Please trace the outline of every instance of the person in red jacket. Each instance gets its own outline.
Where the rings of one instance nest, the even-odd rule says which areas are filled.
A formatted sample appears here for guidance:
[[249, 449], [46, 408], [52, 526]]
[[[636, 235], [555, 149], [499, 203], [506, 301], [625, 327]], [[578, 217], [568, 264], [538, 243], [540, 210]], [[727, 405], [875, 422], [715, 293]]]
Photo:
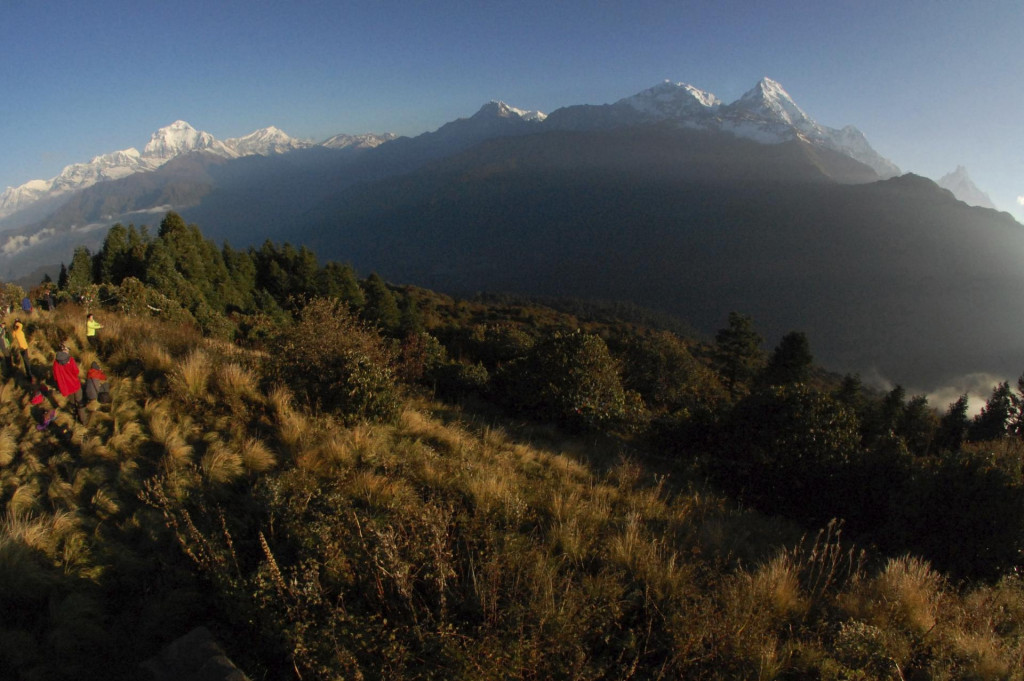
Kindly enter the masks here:
[[62, 344], [54, 359], [53, 366], [53, 375], [59, 390], [64, 397], [68, 399], [68, 404], [72, 405], [76, 411], [78, 420], [84, 425], [87, 421], [88, 414], [84, 407], [82, 386], [79, 374], [79, 369], [75, 360], [70, 354], [66, 345]]
[[111, 402], [111, 397], [107, 381], [107, 377], [102, 371], [97, 362], [93, 362], [90, 369], [87, 371], [84, 389], [86, 402], [97, 401], [101, 403], [106, 404]]

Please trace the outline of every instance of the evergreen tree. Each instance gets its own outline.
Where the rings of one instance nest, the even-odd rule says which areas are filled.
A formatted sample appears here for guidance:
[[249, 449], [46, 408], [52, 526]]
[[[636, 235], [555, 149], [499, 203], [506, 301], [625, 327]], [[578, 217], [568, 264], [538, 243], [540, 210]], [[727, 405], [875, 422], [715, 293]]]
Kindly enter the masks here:
[[233, 250], [229, 244], [225, 242], [222, 251], [222, 256], [235, 297], [223, 296], [224, 302], [227, 307], [233, 307], [243, 311], [251, 311], [255, 308], [254, 293], [256, 286], [256, 266], [249, 252]]
[[348, 303], [351, 309], [361, 308], [365, 303], [365, 298], [353, 268], [349, 265], [345, 265], [332, 261], [327, 263], [317, 276], [319, 294], [323, 296], [337, 298]]
[[716, 337], [715, 357], [726, 386], [731, 396], [735, 397], [739, 391], [740, 384], [748, 382], [756, 373], [762, 361], [760, 346], [762, 339], [755, 329], [751, 318], [735, 312], [730, 312], [727, 327], [718, 331]]
[[938, 426], [936, 414], [928, 404], [926, 396], [916, 395], [909, 400], [904, 408], [900, 425], [900, 434], [910, 451], [918, 456], [924, 456], [928, 454], [933, 438]]
[[985, 441], [998, 439], [1007, 434], [1007, 428], [1016, 414], [1013, 394], [1008, 382], [1002, 382], [994, 388], [992, 394], [986, 404], [972, 422], [969, 432], [969, 439], [973, 441]]
[[418, 305], [414, 297], [407, 290], [401, 297], [399, 305], [400, 314], [399, 329], [402, 336], [407, 336], [420, 333], [424, 330], [423, 321]]
[[320, 270], [316, 255], [305, 246], [301, 246], [290, 267], [291, 277], [290, 288], [293, 295], [300, 295], [304, 297], [309, 297], [315, 294], [318, 286], [318, 274]]
[[62, 261], [60, 268], [57, 285], [59, 290], [67, 290], [69, 279], [69, 274], [67, 269], [64, 263]]
[[970, 421], [968, 417], [968, 396], [963, 393], [956, 402], [950, 404], [946, 414], [940, 419], [934, 440], [937, 447], [946, 451], [955, 452], [959, 450], [967, 436], [970, 426]]
[[372, 324], [376, 325], [386, 333], [393, 334], [398, 330], [401, 317], [397, 302], [394, 295], [383, 280], [375, 273], [371, 273], [364, 283], [365, 305], [362, 312], [363, 319]]
[[93, 264], [89, 249], [83, 246], [80, 246], [75, 249], [71, 265], [67, 272], [67, 283], [66, 288], [72, 293], [76, 294], [80, 293], [94, 283], [93, 276]]
[[762, 375], [762, 379], [766, 385], [783, 385], [806, 382], [810, 375], [813, 359], [807, 337], [803, 332], [794, 331], [785, 335], [778, 346], [774, 350]]

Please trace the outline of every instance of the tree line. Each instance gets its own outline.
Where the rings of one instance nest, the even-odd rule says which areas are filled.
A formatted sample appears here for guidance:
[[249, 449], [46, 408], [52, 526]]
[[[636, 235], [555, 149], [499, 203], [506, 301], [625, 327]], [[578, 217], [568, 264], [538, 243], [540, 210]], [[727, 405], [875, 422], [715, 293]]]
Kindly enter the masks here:
[[299, 387], [311, 405], [345, 412], [352, 418], [393, 418], [402, 387], [417, 386], [450, 400], [482, 400], [523, 415], [584, 432], [625, 434], [645, 443], [651, 452], [693, 466], [744, 503], [817, 527], [841, 517], [853, 535], [892, 554], [913, 550], [946, 572], [964, 578], [995, 578], [1022, 565], [1024, 502], [1024, 377], [1015, 392], [1007, 382], [997, 385], [981, 413], [971, 418], [964, 395], [940, 415], [923, 396], [907, 396], [901, 386], [882, 392], [865, 387], [856, 376], [836, 377], [815, 366], [809, 339], [800, 331], [789, 332], [768, 353], [751, 317], [733, 312], [709, 344], [648, 326], [611, 319], [595, 321], [521, 301], [459, 302], [416, 288], [390, 286], [374, 273], [360, 280], [351, 266], [330, 262], [322, 266], [309, 248], [267, 243], [243, 251], [215, 245], [175, 213], [168, 213], [155, 236], [133, 226], [113, 225], [97, 254], [79, 247], [69, 267], [61, 271], [59, 287], [69, 295], [94, 295], [128, 313], [158, 310], [163, 317], [195, 322], [205, 333], [270, 347], [279, 358], [276, 379]]

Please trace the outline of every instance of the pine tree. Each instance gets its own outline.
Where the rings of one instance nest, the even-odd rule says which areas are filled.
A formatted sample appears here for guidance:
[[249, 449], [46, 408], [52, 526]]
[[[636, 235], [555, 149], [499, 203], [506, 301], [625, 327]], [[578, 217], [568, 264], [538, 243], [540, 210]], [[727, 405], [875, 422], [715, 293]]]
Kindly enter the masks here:
[[735, 397], [739, 392], [740, 384], [748, 382], [756, 373], [762, 361], [760, 346], [762, 339], [755, 329], [751, 318], [735, 312], [730, 312], [727, 327], [718, 331], [716, 337], [715, 357], [726, 386], [731, 396]]
[[93, 276], [93, 264], [89, 249], [83, 246], [80, 246], [75, 249], [71, 265], [67, 272], [67, 283], [66, 287], [72, 294], [79, 294], [94, 283]]
[[365, 297], [354, 270], [350, 265], [345, 265], [332, 261], [327, 263], [318, 274], [318, 288], [320, 295], [337, 298], [346, 302], [352, 310], [357, 310], [365, 305]]
[[784, 336], [779, 344], [774, 350], [762, 375], [762, 380], [768, 385], [783, 385], [806, 382], [810, 375], [813, 359], [807, 337], [803, 332], [793, 331]]
[[393, 334], [398, 330], [401, 318], [400, 312], [394, 295], [383, 280], [375, 273], [371, 273], [364, 283], [364, 290], [366, 301], [362, 313], [363, 320], [376, 325], [386, 333]]
[[105, 283], [119, 284], [127, 275], [126, 263], [130, 252], [130, 246], [128, 236], [128, 231], [121, 223], [117, 223], [109, 229], [99, 252], [96, 256], [96, 269], [95, 274], [98, 282]]
[[950, 404], [946, 413], [940, 420], [934, 440], [937, 447], [948, 451], [955, 452], [959, 450], [967, 436], [970, 425], [970, 421], [968, 417], [968, 396], [963, 393], [956, 402]]
[[972, 422], [969, 432], [969, 439], [973, 441], [986, 441], [998, 439], [1007, 434], [1007, 427], [1016, 414], [1012, 393], [1008, 382], [1002, 382], [994, 388], [992, 394], [986, 404]]

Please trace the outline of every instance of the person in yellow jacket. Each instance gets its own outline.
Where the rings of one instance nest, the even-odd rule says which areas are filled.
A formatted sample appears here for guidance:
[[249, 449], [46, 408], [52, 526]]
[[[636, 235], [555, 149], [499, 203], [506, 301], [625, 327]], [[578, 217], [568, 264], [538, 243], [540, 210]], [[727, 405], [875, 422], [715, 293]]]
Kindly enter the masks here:
[[20, 319], [15, 319], [11, 332], [12, 344], [12, 352], [20, 353], [24, 364], [27, 377], [31, 380], [33, 377], [28, 357], [28, 345], [23, 325]]
[[104, 327], [94, 319], [93, 313], [88, 313], [86, 320], [86, 332], [87, 340], [91, 347], [98, 351], [99, 349], [99, 342], [96, 331]]

